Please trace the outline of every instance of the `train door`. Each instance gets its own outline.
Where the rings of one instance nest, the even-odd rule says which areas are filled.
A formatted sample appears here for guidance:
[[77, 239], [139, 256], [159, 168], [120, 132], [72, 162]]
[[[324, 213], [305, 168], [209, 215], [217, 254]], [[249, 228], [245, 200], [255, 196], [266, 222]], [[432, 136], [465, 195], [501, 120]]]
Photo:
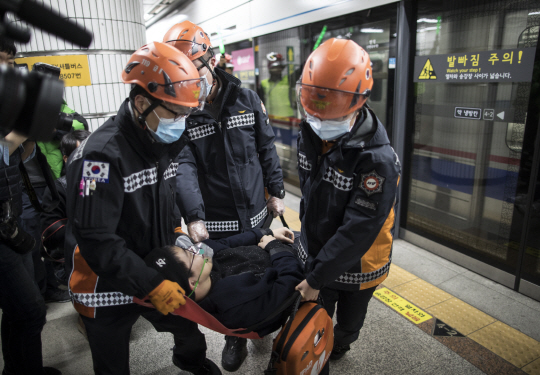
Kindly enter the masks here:
[[294, 190], [293, 186], [299, 186], [297, 170], [296, 143], [301, 117], [297, 109], [295, 93], [295, 83], [300, 77], [304, 63], [313, 50], [323, 42], [333, 37], [348, 37], [363, 47], [370, 55], [373, 65], [374, 86], [368, 103], [383, 123], [391, 138], [392, 118], [396, 38], [397, 4], [387, 5], [329, 19], [258, 37], [255, 41], [256, 62], [258, 69], [258, 91], [267, 109], [276, 137], [276, 145], [288, 190]]
[[[538, 3], [527, 1], [455, 1], [450, 3], [428, 0], [420, 0], [418, 4], [416, 47], [413, 78], [415, 87], [414, 112], [414, 128], [407, 133], [411, 136], [412, 151], [407, 170], [410, 178], [405, 194], [405, 237], [413, 242], [423, 242], [415, 234], [466, 255], [465, 265], [510, 287], [514, 286], [520, 263], [521, 235], [525, 225], [534, 225], [535, 220], [524, 221], [531, 165], [528, 160], [531, 147], [526, 146], [528, 141], [534, 142], [534, 137], [527, 139], [527, 128], [537, 127], [538, 122], [531, 124], [536, 115], [529, 110], [530, 99], [539, 96], [533, 91], [532, 78], [540, 21]], [[536, 282], [538, 286], [538, 250], [531, 250], [531, 261], [535, 264]], [[494, 268], [484, 268], [485, 263]]]

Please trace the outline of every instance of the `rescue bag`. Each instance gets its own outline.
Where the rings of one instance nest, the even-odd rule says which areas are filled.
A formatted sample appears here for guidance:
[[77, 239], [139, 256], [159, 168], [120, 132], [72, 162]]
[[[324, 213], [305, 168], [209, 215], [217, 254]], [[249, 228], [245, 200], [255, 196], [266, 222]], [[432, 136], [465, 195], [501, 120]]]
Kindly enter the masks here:
[[321, 304], [313, 302], [305, 302], [300, 305], [302, 296], [300, 295], [296, 301], [290, 316], [278, 335], [274, 340], [271, 357], [265, 375], [318, 375], [329, 359], [333, 346], [333, 322]]

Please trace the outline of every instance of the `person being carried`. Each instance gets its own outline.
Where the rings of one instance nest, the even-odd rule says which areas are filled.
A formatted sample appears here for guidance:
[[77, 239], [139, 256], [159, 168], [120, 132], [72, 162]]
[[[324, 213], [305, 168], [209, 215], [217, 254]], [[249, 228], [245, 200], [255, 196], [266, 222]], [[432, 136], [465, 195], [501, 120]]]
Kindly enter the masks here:
[[[263, 321], [273, 313], [293, 294], [296, 286], [304, 279], [303, 266], [296, 256], [295, 251], [288, 243], [293, 243], [294, 233], [286, 228], [273, 229], [253, 229], [241, 234], [218, 240], [206, 240], [194, 246], [188, 236], [180, 236], [176, 242], [176, 246], [167, 246], [155, 249], [145, 257], [146, 264], [161, 273], [166, 279], [177, 282], [184, 290], [189, 291], [188, 296], [194, 300], [204, 309], [229, 329], [245, 328]], [[262, 337], [278, 329], [290, 311], [286, 310], [254, 331]]]

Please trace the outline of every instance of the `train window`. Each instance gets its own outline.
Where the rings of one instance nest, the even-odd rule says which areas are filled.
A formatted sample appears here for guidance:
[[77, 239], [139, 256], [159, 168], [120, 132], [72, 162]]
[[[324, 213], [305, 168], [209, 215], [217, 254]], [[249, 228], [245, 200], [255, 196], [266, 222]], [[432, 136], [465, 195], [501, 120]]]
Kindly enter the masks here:
[[[440, 2], [435, 0], [418, 0], [415, 70], [415, 115], [414, 130], [409, 132], [414, 147], [410, 164], [410, 182], [407, 193], [405, 229], [442, 244], [514, 275], [518, 265], [518, 251], [524, 220], [522, 203], [526, 201], [528, 181], [523, 177], [530, 172], [524, 171], [529, 129], [537, 128], [538, 117], [533, 125], [528, 112], [530, 98], [539, 95], [531, 93], [532, 74], [538, 37], [539, 9], [530, 2], [497, 0]], [[540, 284], [539, 240], [531, 249], [529, 274]]]

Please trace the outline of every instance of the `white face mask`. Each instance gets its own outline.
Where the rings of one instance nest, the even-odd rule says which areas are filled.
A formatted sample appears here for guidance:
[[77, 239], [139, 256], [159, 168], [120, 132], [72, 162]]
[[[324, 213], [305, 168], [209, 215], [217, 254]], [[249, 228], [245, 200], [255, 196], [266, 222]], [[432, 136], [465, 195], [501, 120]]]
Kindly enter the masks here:
[[212, 90], [213, 85], [209, 83], [206, 77], [206, 73], [203, 77], [203, 78], [205, 82], [207, 93], [206, 91], [206, 96], [207, 98], [210, 94]]
[[337, 120], [322, 120], [316, 117], [306, 114], [306, 120], [317, 135], [317, 136], [323, 140], [329, 141], [334, 140], [349, 132], [351, 127], [350, 125], [351, 123], [352, 117], [348, 116], [343, 120], [335, 121]]

